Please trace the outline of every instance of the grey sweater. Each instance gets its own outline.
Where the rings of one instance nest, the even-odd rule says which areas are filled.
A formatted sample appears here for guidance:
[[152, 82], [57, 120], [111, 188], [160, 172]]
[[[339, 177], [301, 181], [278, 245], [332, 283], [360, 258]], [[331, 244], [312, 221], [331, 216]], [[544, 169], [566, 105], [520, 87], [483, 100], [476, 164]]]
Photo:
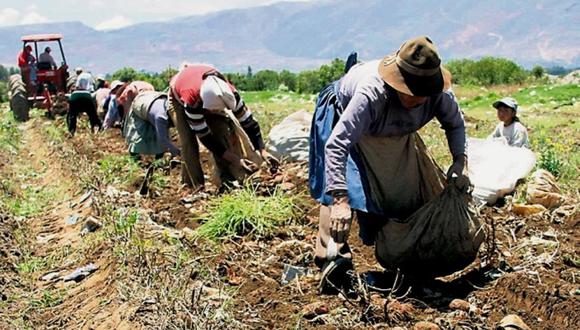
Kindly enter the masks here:
[[425, 103], [413, 109], [406, 109], [400, 103], [396, 93], [387, 87], [378, 72], [379, 60], [355, 65], [339, 82], [337, 96], [344, 108], [344, 111], [332, 132], [326, 144], [325, 151], [325, 165], [326, 191], [330, 192], [334, 190], [347, 190], [346, 179], [346, 165], [349, 151], [360, 139], [364, 135], [387, 137], [405, 135], [416, 131], [436, 117], [445, 131], [451, 153], [455, 157], [466, 153], [466, 143], [464, 119], [458, 105], [450, 92], [441, 93], [428, 97]]

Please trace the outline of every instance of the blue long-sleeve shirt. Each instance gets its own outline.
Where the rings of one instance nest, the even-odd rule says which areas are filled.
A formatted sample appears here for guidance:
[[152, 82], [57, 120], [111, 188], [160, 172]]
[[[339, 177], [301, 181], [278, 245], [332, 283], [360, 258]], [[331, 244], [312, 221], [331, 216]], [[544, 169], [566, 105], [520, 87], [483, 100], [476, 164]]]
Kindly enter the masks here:
[[335, 190], [346, 190], [346, 163], [351, 148], [358, 143], [363, 135], [378, 136], [396, 136], [405, 135], [416, 131], [436, 117], [445, 131], [451, 153], [455, 157], [465, 153], [466, 146], [465, 127], [463, 116], [456, 101], [451, 93], [441, 93], [428, 97], [425, 103], [412, 109], [407, 109], [402, 106], [396, 93], [386, 85], [378, 72], [379, 60], [356, 65], [340, 80], [337, 97], [345, 109], [333, 130], [326, 144], [325, 151], [325, 167], [326, 191], [331, 192]]
[[172, 156], [180, 155], [180, 150], [172, 143], [169, 137], [169, 122], [166, 107], [167, 98], [157, 98], [151, 105], [148, 114], [148, 120], [155, 128], [157, 140], [164, 150], [169, 150]]

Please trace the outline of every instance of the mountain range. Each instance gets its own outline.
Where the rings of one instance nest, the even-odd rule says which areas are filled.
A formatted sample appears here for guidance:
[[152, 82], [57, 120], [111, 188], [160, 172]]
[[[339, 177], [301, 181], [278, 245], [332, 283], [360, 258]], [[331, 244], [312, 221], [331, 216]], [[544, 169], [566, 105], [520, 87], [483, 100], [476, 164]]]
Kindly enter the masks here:
[[115, 30], [103, 31], [96, 30], [79, 22], [68, 22], [0, 27], [0, 63], [15, 67], [17, 54], [22, 46], [20, 39], [23, 35], [41, 33], [60, 33], [64, 35], [63, 44], [67, 61], [71, 67], [82, 66], [96, 73], [109, 73], [126, 66], [141, 70], [158, 72], [168, 67], [178, 67], [183, 61], [211, 63], [226, 72], [244, 72], [250, 65], [254, 71], [262, 69], [287, 69], [294, 71], [317, 67], [336, 57], [344, 58], [355, 49], [362, 60], [378, 58], [396, 50], [405, 39], [420, 35], [428, 35], [436, 44], [444, 60], [490, 56], [507, 57], [526, 67], [534, 65], [576, 67], [580, 66], [580, 2], [569, 0], [499, 0], [477, 1], [447, 0], [432, 1], [418, 0], [394, 1], [362, 0], [325, 0], [305, 2], [284, 2], [266, 6], [222, 11], [204, 15], [185, 16], [171, 21], [142, 23]]

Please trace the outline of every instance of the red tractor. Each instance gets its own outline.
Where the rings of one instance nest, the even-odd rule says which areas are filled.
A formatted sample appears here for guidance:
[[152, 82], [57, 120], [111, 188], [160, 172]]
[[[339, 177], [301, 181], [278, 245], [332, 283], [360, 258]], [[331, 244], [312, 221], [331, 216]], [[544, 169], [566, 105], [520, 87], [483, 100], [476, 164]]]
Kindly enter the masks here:
[[[21, 73], [17, 74], [11, 76], [9, 81], [10, 97], [10, 105], [16, 119], [23, 121], [28, 120], [30, 107], [34, 107], [47, 109], [47, 114], [52, 115], [58, 109], [66, 108], [66, 94], [70, 83], [69, 78], [68, 67], [61, 42], [62, 38], [62, 34], [41, 34], [24, 36], [20, 39], [23, 43], [23, 53], [26, 48], [33, 49], [29, 56], [35, 55], [29, 63], [20, 67]], [[39, 59], [39, 43], [43, 46], [47, 44], [57, 42], [60, 53], [60, 65], [53, 60], [52, 62], [42, 61], [45, 55]], [[45, 47], [45, 53], [48, 48], [50, 54], [51, 47]]]

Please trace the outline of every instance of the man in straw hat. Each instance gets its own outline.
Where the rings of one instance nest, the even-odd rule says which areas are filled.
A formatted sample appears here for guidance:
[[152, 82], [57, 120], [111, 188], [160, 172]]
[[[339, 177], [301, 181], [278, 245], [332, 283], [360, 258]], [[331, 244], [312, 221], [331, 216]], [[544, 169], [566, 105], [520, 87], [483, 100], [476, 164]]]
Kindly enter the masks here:
[[266, 151], [259, 125], [246, 105], [237, 90], [217, 69], [209, 65], [197, 64], [195, 65], [185, 65], [172, 79], [170, 83], [168, 112], [178, 131], [181, 147], [181, 154], [184, 164], [182, 175], [183, 181], [187, 184], [198, 186], [204, 186], [204, 178], [201, 166], [197, 138], [212, 153], [219, 175], [216, 181], [230, 181], [234, 179], [242, 179], [248, 174], [255, 171], [264, 159], [272, 168], [278, 167], [278, 160]]
[[446, 178], [465, 191], [470, 184], [466, 174], [466, 142], [464, 120], [457, 103], [450, 92], [451, 74], [441, 66], [441, 61], [433, 42], [427, 37], [418, 37], [405, 42], [396, 53], [382, 59], [355, 65], [339, 80], [324, 88], [318, 98], [312, 125], [311, 135], [309, 180], [311, 195], [321, 203], [315, 262], [322, 269], [321, 291], [330, 293], [342, 287], [348, 288], [348, 272], [353, 269], [352, 256], [347, 241], [354, 211], [359, 223], [361, 239], [365, 245], [381, 244], [374, 240], [383, 223], [391, 218], [405, 219], [441, 191], [445, 177], [428, 153], [425, 146], [416, 132], [435, 117], [445, 131], [453, 161]]

